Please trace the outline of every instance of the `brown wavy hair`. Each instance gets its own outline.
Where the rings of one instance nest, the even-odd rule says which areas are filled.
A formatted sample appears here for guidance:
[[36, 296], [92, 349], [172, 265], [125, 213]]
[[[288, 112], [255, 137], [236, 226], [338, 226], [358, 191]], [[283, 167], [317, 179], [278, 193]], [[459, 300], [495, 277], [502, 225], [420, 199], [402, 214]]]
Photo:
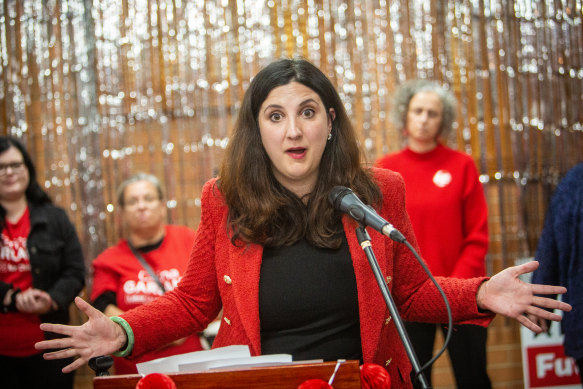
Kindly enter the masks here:
[[[244, 242], [261, 244], [267, 247], [279, 247], [291, 245], [304, 237], [318, 248], [338, 248], [341, 243], [341, 232], [340, 214], [332, 208], [327, 199], [330, 190], [337, 185], [349, 186], [366, 204], [379, 204], [382, 196], [369, 171], [360, 166], [362, 154], [354, 131], [338, 93], [329, 79], [314, 65], [303, 59], [282, 59], [271, 63], [255, 76], [245, 94], [233, 133], [230, 139], [220, 171], [219, 188], [225, 199], [229, 209], [228, 224], [233, 244], [239, 239]], [[327, 112], [332, 108], [336, 113], [332, 123], [331, 138], [327, 143], [319, 167], [318, 180], [312, 192], [300, 198], [280, 184], [273, 174], [271, 162], [263, 146], [258, 125], [258, 113], [262, 104], [273, 89], [291, 82], [303, 84], [317, 93], [322, 101]]]

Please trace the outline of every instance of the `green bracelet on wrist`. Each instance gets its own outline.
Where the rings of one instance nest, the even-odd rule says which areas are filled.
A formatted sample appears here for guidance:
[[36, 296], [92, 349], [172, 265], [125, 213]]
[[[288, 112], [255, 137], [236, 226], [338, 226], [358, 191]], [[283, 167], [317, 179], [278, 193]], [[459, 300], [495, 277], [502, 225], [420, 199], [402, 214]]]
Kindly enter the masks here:
[[132, 328], [126, 320], [118, 316], [114, 316], [109, 318], [117, 324], [120, 325], [125, 332], [127, 337], [127, 346], [122, 350], [113, 353], [114, 356], [119, 357], [124, 357], [128, 355], [132, 352], [134, 344], [134, 336]]

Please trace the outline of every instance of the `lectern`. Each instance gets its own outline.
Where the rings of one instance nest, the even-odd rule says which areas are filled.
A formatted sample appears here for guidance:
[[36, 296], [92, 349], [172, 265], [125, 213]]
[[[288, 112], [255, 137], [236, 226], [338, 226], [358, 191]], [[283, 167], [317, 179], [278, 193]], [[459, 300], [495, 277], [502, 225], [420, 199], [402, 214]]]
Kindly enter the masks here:
[[[261, 367], [234, 368], [192, 373], [171, 373], [167, 374], [176, 384], [177, 389], [245, 388], [266, 389], [296, 389], [300, 384], [309, 379], [321, 379], [327, 382], [335, 370], [336, 362], [297, 364]], [[336, 373], [332, 386], [336, 389], [361, 389], [359, 362], [355, 360], [342, 363]], [[114, 376], [94, 377], [94, 389], [135, 389], [137, 383], [140, 379], [141, 375], [120, 375]]]

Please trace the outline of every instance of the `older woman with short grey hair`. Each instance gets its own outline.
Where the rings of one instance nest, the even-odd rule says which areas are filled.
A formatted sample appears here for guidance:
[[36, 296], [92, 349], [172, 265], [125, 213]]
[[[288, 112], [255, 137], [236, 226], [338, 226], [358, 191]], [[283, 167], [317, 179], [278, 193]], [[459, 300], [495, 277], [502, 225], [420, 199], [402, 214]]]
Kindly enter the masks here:
[[[194, 231], [184, 226], [167, 225], [167, 210], [161, 183], [157, 177], [146, 173], [137, 173], [124, 180], [119, 186], [117, 192], [119, 208], [126, 236], [114, 246], [107, 249], [93, 261], [94, 277], [91, 299], [94, 305], [108, 316], [114, 316], [153, 300], [176, 286], [184, 274], [194, 240]], [[130, 361], [123, 358], [114, 358], [114, 366], [117, 374], [126, 374], [137, 373], [136, 363], [167, 356], [201, 350], [202, 346], [197, 333], [165, 346], [148, 354], [137, 361]]]
[[[485, 276], [485, 258], [488, 248], [487, 209], [484, 193], [474, 161], [470, 156], [449, 148], [442, 143], [452, 129], [455, 117], [456, 103], [454, 96], [449, 90], [433, 81], [425, 80], [412, 80], [403, 84], [395, 93], [390, 117], [396, 128], [405, 137], [406, 145], [403, 150], [383, 157], [377, 162], [378, 166], [399, 172], [404, 178], [407, 191], [407, 209], [422, 253], [432, 273], [436, 276], [467, 278]], [[475, 325], [455, 325], [448, 348], [458, 388], [492, 388], [486, 369], [486, 348], [487, 328]], [[428, 323], [407, 322], [406, 326], [419, 360], [424, 365], [432, 356], [436, 327], [445, 331], [445, 326]]]

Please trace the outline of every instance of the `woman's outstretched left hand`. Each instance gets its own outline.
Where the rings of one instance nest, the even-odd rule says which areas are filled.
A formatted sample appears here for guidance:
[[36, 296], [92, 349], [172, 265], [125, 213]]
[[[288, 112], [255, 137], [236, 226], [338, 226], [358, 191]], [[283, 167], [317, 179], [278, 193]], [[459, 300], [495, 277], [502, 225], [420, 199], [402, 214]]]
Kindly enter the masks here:
[[[519, 279], [520, 275], [534, 271], [540, 265], [536, 260], [521, 265], [510, 267], [498, 273], [480, 286], [477, 293], [477, 302], [480, 309], [489, 311], [515, 319], [523, 325], [536, 333], [540, 333], [544, 330], [532, 318], [538, 318], [556, 321], [560, 321], [562, 317], [558, 314], [548, 311], [557, 309], [567, 312], [572, 309], [571, 305], [556, 300], [553, 296], [566, 293], [566, 287], [537, 284], [528, 284]], [[553, 297], [542, 297], [537, 295], [550, 295]]]

